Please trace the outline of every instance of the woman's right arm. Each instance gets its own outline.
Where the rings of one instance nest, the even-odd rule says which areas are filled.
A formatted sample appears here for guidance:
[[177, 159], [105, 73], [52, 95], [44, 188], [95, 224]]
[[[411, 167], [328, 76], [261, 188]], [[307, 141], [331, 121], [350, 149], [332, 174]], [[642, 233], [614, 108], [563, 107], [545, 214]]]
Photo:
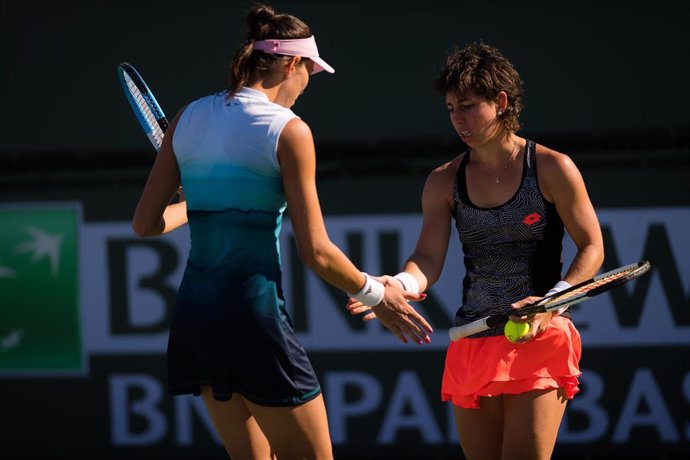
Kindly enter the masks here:
[[[387, 285], [399, 285], [414, 292], [423, 292], [427, 290], [437, 281], [441, 274], [447, 252], [451, 229], [451, 194], [455, 173], [454, 162], [450, 162], [435, 169], [427, 178], [422, 195], [422, 226], [415, 249], [403, 266], [403, 271], [394, 277], [386, 275], [379, 278]], [[363, 319], [367, 321], [375, 319], [376, 315], [368, 311], [367, 307], [355, 299], [350, 298], [346, 307], [352, 315], [364, 314]]]
[[157, 236], [171, 231], [187, 223], [186, 200], [175, 204], [170, 204], [171, 200], [180, 188], [180, 173], [175, 155], [172, 146], [172, 141], [178, 120], [184, 110], [184, 106], [172, 121], [164, 136], [161, 149], [156, 158], [133, 216], [132, 227], [137, 236]]
[[[316, 166], [315, 150], [311, 131], [306, 123], [296, 118], [287, 123], [280, 136], [278, 144], [278, 157], [281, 167], [285, 192], [292, 225], [294, 231], [300, 258], [306, 265], [327, 282], [348, 293], [358, 292], [365, 283], [365, 277], [336, 245], [331, 242], [326, 230], [318, 197], [315, 180]], [[407, 342], [406, 336], [416, 342], [429, 340], [426, 331], [431, 332], [431, 326], [409, 305], [408, 300], [417, 301], [425, 297], [386, 286], [383, 301], [373, 308], [379, 318], [402, 342]]]
[[420, 292], [427, 290], [437, 281], [441, 274], [443, 268], [448, 247], [451, 230], [451, 193], [455, 175], [453, 161], [437, 168], [428, 177], [422, 193], [422, 226], [415, 249], [403, 266], [403, 271], [412, 275], [418, 283]]

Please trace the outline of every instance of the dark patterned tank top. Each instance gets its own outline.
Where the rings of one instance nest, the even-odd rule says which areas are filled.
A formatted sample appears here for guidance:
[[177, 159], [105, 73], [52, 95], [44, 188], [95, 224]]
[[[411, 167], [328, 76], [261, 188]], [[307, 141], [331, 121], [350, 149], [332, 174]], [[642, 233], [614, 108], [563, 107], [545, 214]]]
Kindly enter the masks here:
[[[535, 143], [528, 140], [526, 145], [521, 183], [515, 195], [502, 205], [490, 208], [480, 208], [472, 204], [468, 196], [466, 180], [466, 169], [471, 151], [465, 153], [458, 170], [453, 192], [454, 198], [453, 214], [463, 251], [466, 274], [464, 279], [462, 304], [456, 314], [455, 325], [463, 325], [491, 314], [504, 313], [511, 310], [510, 304], [531, 295], [542, 296], [561, 279], [564, 226], [553, 204], [547, 201], [539, 190], [536, 167]], [[504, 332], [498, 328], [472, 335], [476, 337], [499, 335]]]

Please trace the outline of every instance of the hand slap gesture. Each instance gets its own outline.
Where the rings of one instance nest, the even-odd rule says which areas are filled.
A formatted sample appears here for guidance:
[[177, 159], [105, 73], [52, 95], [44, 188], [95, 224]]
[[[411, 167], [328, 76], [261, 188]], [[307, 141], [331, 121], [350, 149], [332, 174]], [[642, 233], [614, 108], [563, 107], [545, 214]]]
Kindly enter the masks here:
[[430, 343], [429, 334], [434, 333], [429, 323], [407, 302], [412, 301], [420, 301], [426, 298], [426, 294], [416, 294], [404, 290], [393, 284], [386, 282], [388, 277], [376, 278], [385, 284], [384, 297], [380, 303], [373, 307], [369, 307], [354, 299], [350, 298], [346, 306], [347, 310], [353, 315], [364, 314], [363, 320], [368, 321], [378, 318], [383, 325], [387, 328], [403, 342], [408, 344], [408, 339], [419, 344]]

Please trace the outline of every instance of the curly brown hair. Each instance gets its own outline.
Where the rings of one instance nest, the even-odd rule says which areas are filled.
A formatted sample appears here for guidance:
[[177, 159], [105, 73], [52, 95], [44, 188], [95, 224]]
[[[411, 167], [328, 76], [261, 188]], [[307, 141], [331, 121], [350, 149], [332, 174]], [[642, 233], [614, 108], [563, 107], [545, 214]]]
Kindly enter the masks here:
[[522, 81], [517, 71], [511, 62], [496, 48], [480, 41], [471, 43], [462, 48], [456, 47], [448, 56], [439, 76], [434, 83], [434, 88], [444, 95], [450, 92], [460, 95], [470, 91], [489, 100], [495, 101], [498, 95], [502, 91], [506, 92], [508, 101], [506, 110], [497, 118], [507, 131], [516, 132], [520, 129], [519, 115], [523, 107], [522, 98], [523, 92]]
[[253, 42], [266, 39], [297, 39], [310, 37], [312, 33], [309, 27], [294, 15], [276, 13], [272, 7], [261, 4], [255, 4], [250, 10], [246, 19], [247, 29], [245, 43], [237, 50], [232, 63], [227, 89], [230, 96], [234, 95], [240, 88], [249, 82], [257, 71], [268, 71], [274, 62], [285, 57], [253, 50]]

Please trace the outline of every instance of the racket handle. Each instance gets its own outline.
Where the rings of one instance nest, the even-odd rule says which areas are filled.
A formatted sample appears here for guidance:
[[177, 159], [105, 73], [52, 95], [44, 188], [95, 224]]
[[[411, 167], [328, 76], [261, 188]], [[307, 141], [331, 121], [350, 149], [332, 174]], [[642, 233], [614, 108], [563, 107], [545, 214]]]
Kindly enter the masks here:
[[482, 319], [474, 321], [470, 323], [460, 326], [453, 327], [449, 329], [449, 336], [452, 341], [456, 341], [462, 338], [491, 329], [487, 323], [488, 317]]

